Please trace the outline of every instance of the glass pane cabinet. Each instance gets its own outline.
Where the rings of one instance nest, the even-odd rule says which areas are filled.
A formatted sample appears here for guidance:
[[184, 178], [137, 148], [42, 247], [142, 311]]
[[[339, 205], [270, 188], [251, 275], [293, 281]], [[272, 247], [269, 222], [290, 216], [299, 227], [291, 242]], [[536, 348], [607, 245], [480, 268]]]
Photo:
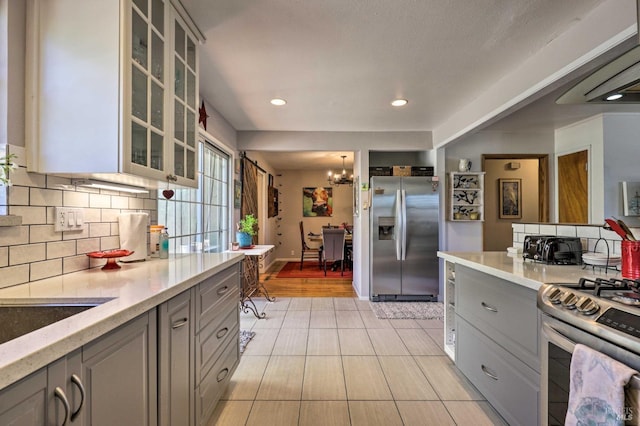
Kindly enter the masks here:
[[[168, 176], [176, 176], [176, 184], [197, 187], [196, 165], [198, 160], [196, 145], [198, 93], [198, 40], [192, 31], [195, 27], [193, 22], [185, 22], [170, 0], [124, 0], [115, 2], [32, 2], [27, 9], [29, 24], [36, 28], [37, 36], [28, 41], [27, 65], [31, 77], [27, 83], [27, 95], [39, 101], [28, 106], [27, 144], [30, 158], [29, 171], [56, 174], [101, 174], [98, 178], [119, 181], [123, 173], [145, 186], [154, 187], [166, 183]], [[83, 43], [70, 43], [62, 49], [47, 41], [52, 40], [73, 40], [83, 33]], [[100, 31], [95, 30], [96, 21], [100, 23]]]
[[197, 105], [196, 95], [198, 90], [197, 83], [197, 55], [195, 38], [186, 30], [186, 25], [176, 16], [174, 22], [174, 50], [173, 54], [174, 68], [174, 141], [174, 168], [176, 176], [192, 180], [196, 177], [197, 154], [196, 147], [196, 135], [197, 117], [196, 113]]

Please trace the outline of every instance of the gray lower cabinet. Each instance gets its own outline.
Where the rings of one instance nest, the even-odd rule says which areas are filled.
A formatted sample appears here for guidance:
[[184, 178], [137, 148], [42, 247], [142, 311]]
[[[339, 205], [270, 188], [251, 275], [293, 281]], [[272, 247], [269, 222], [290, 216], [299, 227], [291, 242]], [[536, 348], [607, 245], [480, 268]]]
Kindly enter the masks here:
[[82, 347], [82, 378], [87, 392], [87, 400], [81, 414], [85, 425], [98, 426], [128, 425], [149, 426], [157, 424], [157, 351], [156, 310], [154, 309]]
[[240, 264], [236, 264], [207, 279], [185, 292], [159, 306], [159, 424], [163, 426], [206, 425], [214, 410], [239, 361], [239, 318]]
[[56, 361], [12, 385], [0, 393], [0, 425], [30, 426], [35, 425], [61, 425], [72, 420], [76, 421], [73, 426], [81, 424], [78, 415], [83, 406], [84, 400], [83, 385], [80, 378], [81, 366], [81, 351], [77, 350], [67, 356]]
[[194, 378], [194, 326], [193, 315], [192, 290], [188, 290], [158, 306], [159, 324], [159, 420], [160, 426], [175, 425], [193, 426], [195, 417]]
[[104, 425], [157, 425], [156, 374], [156, 318], [154, 310], [137, 318], [30, 375], [0, 392], [0, 425], [32, 426], [49, 425], [97, 426]]
[[540, 377], [539, 316], [536, 306], [536, 291], [476, 270], [457, 264], [456, 269], [456, 324], [457, 328], [455, 357], [457, 366], [509, 423], [515, 425], [538, 425]]

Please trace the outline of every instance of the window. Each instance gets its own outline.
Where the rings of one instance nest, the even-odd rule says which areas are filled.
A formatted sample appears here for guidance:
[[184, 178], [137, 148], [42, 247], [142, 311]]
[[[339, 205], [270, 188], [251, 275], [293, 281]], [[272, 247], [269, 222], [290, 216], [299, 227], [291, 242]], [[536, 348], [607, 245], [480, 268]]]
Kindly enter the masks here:
[[229, 203], [229, 169], [230, 157], [207, 141], [200, 142], [199, 189], [170, 188], [176, 192], [171, 200], [166, 200], [162, 194], [163, 188], [158, 191], [158, 223], [167, 226], [170, 237], [170, 251], [174, 253], [203, 252], [221, 252], [227, 249], [230, 240], [229, 221], [230, 208]]

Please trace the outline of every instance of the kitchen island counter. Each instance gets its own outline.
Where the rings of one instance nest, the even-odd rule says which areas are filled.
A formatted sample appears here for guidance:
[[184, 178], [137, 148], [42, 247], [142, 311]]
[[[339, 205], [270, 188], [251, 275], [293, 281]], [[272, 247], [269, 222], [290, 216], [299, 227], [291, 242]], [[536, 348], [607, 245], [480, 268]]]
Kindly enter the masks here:
[[[443, 252], [439, 251], [437, 256], [450, 262], [468, 267], [520, 285], [533, 290], [537, 291], [543, 283], [577, 283], [581, 277], [594, 278], [605, 276], [604, 272], [598, 268], [594, 269], [577, 265], [551, 265], [522, 259], [522, 255], [510, 255], [505, 252]], [[620, 272], [610, 271], [606, 277], [621, 277]]]
[[168, 259], [153, 259], [142, 262], [122, 264], [122, 268], [117, 270], [103, 270], [96, 268], [11, 287], [0, 289], [0, 304], [9, 302], [13, 299], [33, 299], [114, 298], [102, 304], [9, 341], [0, 345], [0, 390], [22, 378], [157, 306], [221, 271], [241, 261], [245, 256], [241, 253], [207, 253], [199, 254], [177, 255]]

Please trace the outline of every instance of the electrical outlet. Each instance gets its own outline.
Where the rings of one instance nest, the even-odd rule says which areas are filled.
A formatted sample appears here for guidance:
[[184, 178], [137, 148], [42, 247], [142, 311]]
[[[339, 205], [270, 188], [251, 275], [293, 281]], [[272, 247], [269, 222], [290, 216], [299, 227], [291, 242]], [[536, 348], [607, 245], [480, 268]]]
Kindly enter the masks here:
[[85, 229], [84, 216], [83, 209], [79, 208], [54, 207], [54, 232], [81, 231]]

